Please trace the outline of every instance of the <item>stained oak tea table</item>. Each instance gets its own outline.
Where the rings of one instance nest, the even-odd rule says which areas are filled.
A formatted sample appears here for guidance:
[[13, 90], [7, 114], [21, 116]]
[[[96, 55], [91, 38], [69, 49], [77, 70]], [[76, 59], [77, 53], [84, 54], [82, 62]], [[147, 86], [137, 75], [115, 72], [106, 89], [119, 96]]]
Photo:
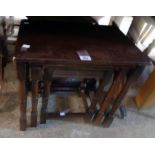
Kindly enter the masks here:
[[[139, 50], [115, 25], [109, 26], [101, 26], [97, 25], [67, 22], [49, 22], [31, 21], [23, 20], [20, 27], [15, 53], [15, 57], [17, 68], [18, 79], [20, 84], [19, 90], [20, 102], [20, 130], [25, 130], [27, 126], [27, 117], [26, 113], [27, 103], [27, 92], [26, 81], [28, 80], [32, 82], [32, 100], [31, 123], [31, 127], [36, 127], [38, 114], [37, 108], [38, 100], [38, 85], [39, 81], [44, 81], [44, 91], [42, 97], [42, 106], [41, 110], [40, 123], [46, 123], [48, 113], [47, 110], [48, 101], [50, 93], [50, 88], [52, 85], [52, 81], [56, 78], [66, 78], [70, 77], [84, 79], [95, 79], [100, 81], [98, 86], [97, 86], [88, 111], [93, 117], [93, 123], [97, 125], [103, 125], [108, 127], [112, 122], [114, 114], [120, 105], [130, 85], [135, 82], [142, 72], [145, 66], [150, 64], [150, 59]], [[106, 83], [110, 83], [108, 88]], [[100, 108], [96, 108], [98, 104]]]

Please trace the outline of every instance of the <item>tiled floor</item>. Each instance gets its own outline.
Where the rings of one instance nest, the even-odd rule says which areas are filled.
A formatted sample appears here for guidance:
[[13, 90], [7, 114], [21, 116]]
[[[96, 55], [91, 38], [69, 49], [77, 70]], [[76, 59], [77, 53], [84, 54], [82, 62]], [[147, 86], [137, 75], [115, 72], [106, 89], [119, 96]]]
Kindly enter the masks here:
[[[15, 65], [11, 64], [6, 67], [6, 81], [4, 86], [0, 94], [0, 137], [155, 137], [155, 107], [150, 110], [137, 110], [133, 100], [131, 98], [127, 97], [125, 101], [128, 101], [128, 110], [127, 117], [123, 120], [116, 117], [113, 123], [110, 128], [105, 128], [93, 126], [92, 124], [88, 123], [84, 123], [84, 119], [75, 119], [68, 121], [56, 120], [48, 120], [46, 125], [40, 125], [39, 123], [37, 128], [29, 128], [24, 132], [19, 131], [18, 127], [19, 127], [18, 121], [19, 111], [18, 102], [19, 104], [18, 93], [18, 82], [16, 78]], [[58, 108], [54, 106], [55, 100], [59, 106], [63, 103], [68, 109], [68, 106], [64, 103], [69, 103], [72, 111], [84, 110], [84, 108], [81, 103], [82, 103], [82, 99], [77, 95], [73, 94], [70, 96], [63, 95], [63, 97], [62, 94], [52, 95], [50, 100], [50, 104], [48, 108], [49, 110]], [[30, 104], [32, 98], [28, 97], [28, 118], [30, 115]], [[38, 105], [38, 110], [40, 107]]]

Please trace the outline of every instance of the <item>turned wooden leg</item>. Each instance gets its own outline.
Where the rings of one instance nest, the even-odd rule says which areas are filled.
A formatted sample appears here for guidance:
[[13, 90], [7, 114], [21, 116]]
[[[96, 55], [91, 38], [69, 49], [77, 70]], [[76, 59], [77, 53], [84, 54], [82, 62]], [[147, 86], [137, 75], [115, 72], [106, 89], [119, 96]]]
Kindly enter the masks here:
[[42, 105], [40, 119], [40, 123], [42, 124], [46, 123], [47, 115], [47, 111], [48, 101], [50, 93], [50, 88], [52, 87], [50, 87], [52, 82], [53, 76], [53, 71], [51, 71], [48, 67], [44, 69], [43, 82], [44, 80], [44, 90], [42, 98]]
[[46, 123], [47, 115], [47, 109], [48, 101], [50, 93], [50, 88], [51, 82], [49, 81], [45, 81], [44, 88], [43, 98], [42, 103], [41, 113], [40, 118], [40, 122], [41, 124], [45, 124]]
[[113, 72], [112, 71], [109, 71], [105, 72], [105, 74], [103, 78], [102, 80], [101, 78], [101, 81], [96, 93], [95, 94], [92, 100], [91, 107], [90, 105], [89, 111], [92, 115], [95, 111], [96, 105], [98, 101], [99, 101], [101, 96], [103, 96], [104, 87], [106, 86], [106, 85], [110, 80], [112, 76]]
[[19, 87], [20, 101], [20, 130], [23, 131], [26, 129], [27, 123], [26, 113], [27, 101], [27, 94], [26, 90], [25, 81], [19, 81]]
[[17, 76], [19, 80], [19, 88], [20, 102], [19, 107], [20, 105], [20, 130], [22, 131], [26, 130], [27, 124], [26, 112], [27, 102], [27, 92], [25, 83], [26, 79], [25, 76], [26, 78], [26, 66], [25, 68], [26, 64], [25, 63], [17, 62], [16, 66], [17, 68]]
[[113, 82], [110, 89], [109, 90], [105, 98], [101, 104], [99, 112], [98, 112], [96, 117], [95, 120], [95, 124], [98, 125], [100, 124], [103, 117], [103, 115], [106, 109], [110, 103], [110, 102], [115, 94], [117, 92], [115, 92], [117, 87], [120, 82], [122, 78], [126, 73], [126, 72], [127, 71], [123, 70], [121, 71], [115, 75], [114, 80], [113, 78]]
[[37, 125], [37, 118], [38, 112], [37, 112], [38, 98], [38, 82], [36, 81], [32, 81], [32, 104], [31, 119], [31, 127], [36, 127]]
[[135, 81], [136, 81], [138, 77], [139, 77], [143, 70], [143, 67], [139, 67], [133, 71], [130, 71], [127, 77], [127, 79], [123, 87], [122, 88], [122, 89], [119, 94], [114, 103], [112, 108], [109, 113], [105, 118], [103, 122], [104, 127], [109, 127], [111, 124], [114, 118], [113, 117], [114, 114], [119, 107], [120, 107], [122, 99], [123, 99], [126, 94], [128, 90], [130, 85]]
[[30, 74], [30, 68], [28, 63], [26, 66], [26, 78], [25, 76], [26, 80], [26, 85], [27, 91], [30, 91], [31, 89], [31, 82], [29, 74]]
[[38, 101], [38, 81], [41, 80], [42, 76], [42, 71], [41, 67], [35, 66], [31, 66], [31, 71], [32, 87], [32, 104], [31, 119], [31, 127], [36, 127], [37, 125], [37, 119], [38, 113], [37, 109]]

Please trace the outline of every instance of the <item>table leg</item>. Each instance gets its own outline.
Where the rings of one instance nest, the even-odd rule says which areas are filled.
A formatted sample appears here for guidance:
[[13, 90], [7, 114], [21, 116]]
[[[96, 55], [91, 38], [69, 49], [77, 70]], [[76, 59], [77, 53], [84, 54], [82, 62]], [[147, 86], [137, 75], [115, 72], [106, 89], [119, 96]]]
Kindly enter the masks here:
[[38, 82], [36, 81], [32, 81], [32, 104], [31, 119], [31, 127], [36, 127], [37, 125], [37, 118], [38, 112], [37, 112], [38, 98]]
[[27, 123], [26, 113], [27, 99], [27, 93], [24, 79], [23, 82], [21, 79], [19, 82], [19, 86], [20, 100], [20, 130], [23, 131], [26, 129]]
[[119, 72], [120, 73], [115, 74], [115, 76], [113, 80], [113, 82], [111, 86], [111, 87], [107, 93], [106, 97], [105, 98], [101, 104], [99, 112], [98, 112], [96, 117], [95, 120], [95, 124], [98, 125], [100, 124], [103, 117], [103, 113], [104, 113], [109, 104], [116, 92], [118, 84], [119, 84], [123, 76], [124, 77], [126, 73], [126, 70], [123, 70]]
[[50, 89], [51, 83], [50, 81], [45, 81], [44, 88], [43, 98], [41, 112], [40, 118], [40, 122], [41, 124], [45, 124], [46, 123], [47, 115], [47, 109], [48, 101], [50, 93]]
[[139, 77], [143, 70], [143, 67], [140, 67], [135, 70], [133, 71], [130, 71], [127, 77], [127, 79], [123, 87], [122, 88], [122, 89], [117, 98], [112, 108], [109, 113], [105, 118], [103, 122], [104, 127], [109, 127], [111, 124], [113, 120], [113, 116], [117, 109], [120, 107], [122, 99], [123, 99], [127, 92], [130, 85]]
[[32, 87], [32, 104], [31, 119], [31, 127], [36, 127], [37, 125], [37, 119], [38, 113], [37, 109], [38, 101], [38, 83], [40, 79], [41, 81], [42, 77], [42, 71], [41, 67], [33, 66], [31, 66], [31, 71]]
[[17, 76], [19, 80], [19, 88], [20, 102], [19, 107], [20, 105], [20, 130], [23, 131], [26, 129], [27, 123], [26, 113], [27, 99], [27, 91], [25, 83], [26, 81], [26, 64], [21, 62], [17, 62], [16, 66], [17, 68]]
[[113, 72], [112, 71], [109, 71], [105, 72], [105, 74], [102, 80], [101, 81], [101, 82], [97, 90], [97, 91], [94, 96], [92, 100], [91, 107], [90, 105], [89, 112], [92, 114], [94, 114], [97, 102], [101, 99], [100, 98], [103, 94], [103, 90], [107, 83], [109, 83], [110, 80], [112, 76]]
[[30, 84], [32, 84], [30, 80], [30, 75], [29, 77], [30, 71], [30, 67], [28, 63], [26, 66], [26, 86], [28, 92], [29, 90], [30, 92], [31, 88], [32, 85]]

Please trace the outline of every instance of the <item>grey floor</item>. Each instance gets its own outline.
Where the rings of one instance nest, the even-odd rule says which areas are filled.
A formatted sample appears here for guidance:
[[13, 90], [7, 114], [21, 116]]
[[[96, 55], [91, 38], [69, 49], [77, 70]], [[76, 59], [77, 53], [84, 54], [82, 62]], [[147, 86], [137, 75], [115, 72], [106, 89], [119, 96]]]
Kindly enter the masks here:
[[[90, 123], [84, 123], [82, 118], [65, 121], [59, 120], [48, 120], [46, 125], [42, 125], [38, 124], [37, 128], [29, 128], [24, 132], [19, 131], [19, 125], [18, 121], [19, 115], [19, 109], [18, 105], [19, 101], [18, 96], [18, 82], [16, 78], [15, 65], [11, 64], [6, 67], [6, 80], [3, 88], [0, 93], [0, 137], [27, 137], [25, 138], [32, 137], [72, 137], [99, 137], [97, 138], [106, 137], [155, 137], [155, 108], [150, 109], [146, 110], [138, 110], [136, 107], [132, 98], [127, 96], [125, 100], [128, 102], [128, 108], [127, 117], [123, 120], [116, 117], [113, 123], [110, 128], [105, 128], [94, 126]], [[50, 107], [54, 102], [59, 100], [60, 104], [63, 102], [71, 102], [69, 103], [79, 106], [73, 106], [71, 110], [76, 111], [83, 109], [82, 104], [74, 104], [74, 102], [82, 103], [82, 101], [80, 97], [72, 93], [72, 95], [68, 97], [64, 96], [60, 97], [60, 95], [53, 95], [50, 100], [51, 104], [48, 108], [51, 109], [54, 107]], [[28, 96], [28, 119], [30, 115], [30, 103], [31, 99]], [[38, 105], [38, 109], [40, 108]]]

